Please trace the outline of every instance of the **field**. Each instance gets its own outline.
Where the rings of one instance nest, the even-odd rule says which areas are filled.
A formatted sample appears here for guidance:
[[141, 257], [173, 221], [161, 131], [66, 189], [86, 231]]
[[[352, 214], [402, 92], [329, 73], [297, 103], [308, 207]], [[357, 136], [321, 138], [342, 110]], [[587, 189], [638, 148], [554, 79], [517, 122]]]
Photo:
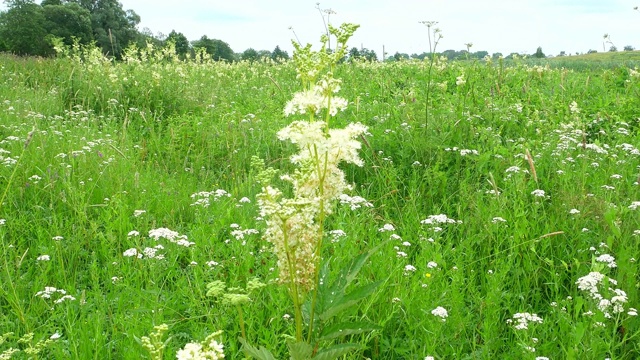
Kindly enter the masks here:
[[[343, 289], [353, 300], [318, 330], [327, 335], [332, 324], [355, 322], [367, 331], [345, 330], [344, 337], [319, 337], [310, 344], [314, 349], [356, 344], [342, 359], [616, 359], [640, 359], [639, 287], [640, 227], [640, 73], [624, 63], [601, 68], [547, 66], [545, 62], [428, 61], [338, 63], [332, 75], [343, 82], [337, 95], [348, 100], [349, 106], [331, 119], [331, 129], [358, 122], [369, 128], [358, 138], [363, 166], [344, 163], [340, 165], [353, 189], [346, 193], [366, 199], [372, 206], [340, 204], [321, 222], [324, 231], [321, 255], [328, 283], [354, 267], [352, 259], [363, 259], [362, 268]], [[278, 139], [277, 133], [299, 117], [284, 115], [283, 108], [301, 88], [294, 62], [221, 63], [203, 59], [179, 61], [170, 50], [145, 49], [116, 64], [89, 49], [70, 49], [56, 60], [0, 56], [0, 334], [0, 352], [15, 358], [106, 359], [171, 358], [189, 342], [200, 342], [217, 331], [227, 359], [242, 358], [240, 335], [256, 347], [263, 346], [278, 358], [287, 358], [297, 325], [288, 287], [279, 283], [279, 265], [272, 244], [262, 239], [268, 226], [258, 202], [263, 189], [254, 156], [284, 174], [296, 170], [289, 157], [297, 151], [296, 145]], [[150, 354], [141, 339], [163, 323], [169, 327], [162, 339], [151, 338], [160, 353]], [[245, 302], [223, 301], [212, 292], [215, 281], [223, 281], [228, 292], [244, 295]], [[254, 278], [267, 285], [248, 294]], [[299, 308], [306, 324], [310, 317], [306, 305]], [[284, 180], [276, 183], [290, 193]]]

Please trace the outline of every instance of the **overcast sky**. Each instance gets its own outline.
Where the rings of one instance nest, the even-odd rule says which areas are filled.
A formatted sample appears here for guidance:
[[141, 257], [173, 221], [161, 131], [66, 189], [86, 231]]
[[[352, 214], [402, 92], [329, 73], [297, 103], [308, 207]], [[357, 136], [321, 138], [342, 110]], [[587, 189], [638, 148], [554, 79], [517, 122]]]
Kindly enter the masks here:
[[[640, 12], [633, 9], [640, 4], [640, 0], [341, 0], [320, 1], [320, 8], [336, 11], [329, 19], [334, 26], [346, 21], [362, 25], [348, 46], [372, 48], [381, 58], [383, 46], [390, 56], [397, 52], [410, 54], [428, 51], [427, 28], [418, 21], [437, 21], [444, 37], [438, 47], [437, 51], [466, 49], [464, 43], [473, 43], [472, 51], [501, 52], [506, 55], [512, 52], [533, 53], [539, 45], [546, 54], [586, 52], [591, 48], [603, 52], [603, 35], [609, 33], [611, 41], [621, 50], [626, 44], [640, 49]], [[152, 32], [168, 34], [172, 30], [184, 33], [189, 40], [196, 40], [204, 35], [227, 42], [236, 53], [251, 47], [257, 50], [273, 50], [277, 44], [291, 54], [292, 27], [301, 42], [316, 44], [324, 30], [322, 18], [316, 8], [316, 0], [120, 0], [124, 9], [131, 9], [141, 16], [140, 29], [149, 28]]]
[[[334, 10], [337, 14], [331, 15], [330, 22], [337, 25], [343, 22], [353, 22], [361, 25], [349, 45], [373, 49], [381, 56], [383, 45], [390, 56], [397, 51], [410, 54], [429, 50], [426, 26], [419, 24], [421, 20], [437, 21], [444, 37], [438, 47], [441, 51], [449, 49], [460, 50], [465, 48], [465, 43], [473, 43], [472, 51], [533, 53], [539, 45], [546, 54], [586, 52], [590, 49], [603, 51], [603, 34], [609, 34], [612, 42], [621, 50], [626, 44], [640, 49], [640, 12], [632, 9], [640, 4], [639, 0], [395, 0], [320, 0], [320, 8]], [[147, 27], [155, 33], [160, 32], [167, 34], [173, 29], [186, 35], [189, 40], [195, 40], [204, 35], [226, 41], [236, 53], [251, 47], [258, 50], [272, 50], [277, 45], [291, 54], [290, 42], [294, 35], [289, 27], [293, 28], [301, 42], [316, 44], [325, 27], [316, 6], [317, 1], [301, 0], [182, 0], [120, 0], [125, 9], [132, 9], [141, 16], [140, 29]]]

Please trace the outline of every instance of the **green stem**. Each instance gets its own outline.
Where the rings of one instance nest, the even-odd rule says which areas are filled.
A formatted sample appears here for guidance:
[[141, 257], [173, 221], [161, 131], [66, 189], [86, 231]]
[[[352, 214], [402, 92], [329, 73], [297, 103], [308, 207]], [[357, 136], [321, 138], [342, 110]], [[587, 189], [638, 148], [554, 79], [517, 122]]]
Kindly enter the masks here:
[[285, 247], [285, 251], [287, 258], [287, 264], [289, 268], [289, 287], [290, 295], [293, 301], [294, 305], [294, 311], [296, 326], [296, 340], [301, 342], [302, 338], [302, 317], [301, 304], [298, 286], [297, 285], [295, 275], [295, 265], [292, 258], [291, 254], [291, 250], [288, 243], [288, 233], [286, 227], [286, 221], [283, 221], [283, 242]]
[[236, 306], [238, 311], [240, 327], [241, 331], [241, 336], [245, 341], [247, 340], [246, 335], [244, 321], [242, 308], [239, 304], [237, 305]]

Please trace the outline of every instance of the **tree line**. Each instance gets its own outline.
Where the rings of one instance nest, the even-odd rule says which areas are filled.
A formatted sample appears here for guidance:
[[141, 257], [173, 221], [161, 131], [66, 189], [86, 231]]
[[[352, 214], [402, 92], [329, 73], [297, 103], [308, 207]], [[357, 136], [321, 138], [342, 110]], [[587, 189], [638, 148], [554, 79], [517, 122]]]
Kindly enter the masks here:
[[0, 12], [0, 52], [7, 52], [22, 56], [55, 56], [54, 40], [58, 39], [67, 45], [79, 44], [84, 45], [94, 44], [101, 49], [103, 53], [119, 60], [125, 50], [131, 43], [143, 48], [148, 43], [158, 46], [163, 46], [170, 41], [175, 44], [176, 52], [183, 57], [195, 53], [196, 49], [202, 48], [216, 60], [226, 61], [247, 60], [255, 60], [267, 57], [275, 60], [288, 59], [289, 55], [278, 46], [273, 51], [248, 49], [239, 54], [233, 52], [228, 43], [205, 35], [194, 41], [189, 41], [184, 34], [174, 30], [167, 36], [160, 34], [153, 34], [149, 29], [137, 30], [141, 17], [133, 10], [124, 10], [119, 0], [43, 0], [39, 5], [33, 0], [4, 0], [8, 10]]

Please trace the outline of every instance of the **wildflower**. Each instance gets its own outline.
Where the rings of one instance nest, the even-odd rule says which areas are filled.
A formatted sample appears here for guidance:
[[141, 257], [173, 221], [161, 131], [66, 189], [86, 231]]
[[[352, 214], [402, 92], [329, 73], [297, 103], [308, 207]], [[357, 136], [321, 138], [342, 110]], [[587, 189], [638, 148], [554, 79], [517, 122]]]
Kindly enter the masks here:
[[517, 313], [513, 315], [512, 319], [508, 319], [507, 322], [509, 324], [516, 323], [513, 325], [515, 330], [527, 330], [530, 323], [542, 323], [543, 319], [536, 314], [526, 313]]
[[50, 261], [50, 256], [45, 254], [46, 255], [42, 255], [40, 256], [35, 260], [40, 261]]
[[436, 359], [432, 356], [427, 356], [423, 359], [426, 360], [434, 360]]
[[429, 261], [427, 265], [427, 267], [431, 269], [439, 267], [437, 263], [433, 261]]
[[639, 206], [640, 208], [640, 201], [634, 201], [627, 207], [631, 210], [636, 210]]
[[133, 214], [134, 217], [138, 217], [147, 212], [145, 211], [147, 210], [135, 210]]
[[440, 306], [437, 307], [431, 311], [431, 314], [442, 319], [440, 320], [443, 322], [445, 322], [447, 317], [448, 317], [448, 313], [446, 309]]
[[239, 201], [239, 203], [251, 203], [251, 200], [247, 197], [242, 197]]
[[492, 219], [492, 223], [496, 224], [497, 223], [501, 222], [503, 223], [507, 221], [504, 218], [500, 217], [495, 217]]
[[5, 225], [6, 223], [6, 219], [0, 219], [0, 226]]
[[545, 195], [545, 191], [540, 189], [537, 189], [533, 191], [532, 190], [531, 195], [538, 197], [544, 197]]
[[135, 230], [130, 231], [127, 235], [127, 237], [134, 237], [139, 236], [139, 232]]
[[54, 236], [52, 239], [52, 240], [57, 241], [59, 241], [65, 239], [61, 236]]
[[132, 248], [128, 249], [123, 252], [123, 256], [128, 257], [132, 257], [136, 256], [139, 258], [143, 257], [142, 256], [142, 254], [138, 254], [138, 252], [136, 248]]
[[574, 208], [575, 209], [571, 209], [569, 212], [569, 214], [579, 214], [580, 212], [579, 210]]
[[389, 224], [384, 224], [383, 227], [378, 230], [379, 232], [394, 231], [395, 231], [395, 227], [393, 225]]
[[62, 335], [57, 332], [53, 334], [52, 334], [49, 339], [52, 340], [56, 340], [60, 338], [61, 338]]
[[417, 269], [416, 270], [415, 266], [409, 264], [404, 267], [404, 270], [405, 274], [408, 274], [416, 271]]
[[438, 215], [431, 215], [426, 219], [420, 221], [421, 224], [425, 224], [429, 225], [446, 223], [455, 224], [460, 224], [463, 222], [459, 220], [457, 221], [453, 219], [446, 217], [448, 216], [444, 214], [440, 214]]
[[617, 265], [614, 257], [608, 254], [602, 254], [595, 259], [595, 261], [603, 263], [606, 263], [609, 268], [613, 268], [617, 267]]
[[569, 104], [570, 112], [574, 114], [579, 114], [580, 112], [580, 110], [576, 101], [572, 101], [570, 105]]

